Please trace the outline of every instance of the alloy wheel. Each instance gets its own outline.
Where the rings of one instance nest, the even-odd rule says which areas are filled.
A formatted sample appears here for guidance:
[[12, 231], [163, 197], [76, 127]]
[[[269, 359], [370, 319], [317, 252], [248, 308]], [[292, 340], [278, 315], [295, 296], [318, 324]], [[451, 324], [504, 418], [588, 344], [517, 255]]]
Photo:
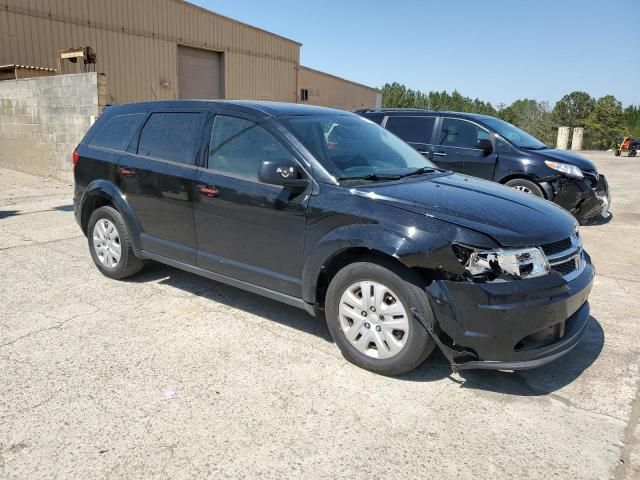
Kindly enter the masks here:
[[528, 187], [521, 185], [517, 185], [512, 188], [515, 188], [517, 190], [524, 192], [524, 193], [533, 194], [533, 192]]
[[110, 269], [114, 269], [119, 263], [121, 256], [121, 244], [118, 232], [113, 222], [107, 219], [101, 218], [95, 224], [93, 230], [93, 244], [94, 250], [98, 259], [103, 266]]
[[372, 358], [381, 359], [391, 358], [401, 352], [407, 342], [410, 324], [406, 309], [396, 294], [386, 286], [380, 283], [372, 281], [360, 281], [349, 286], [342, 294], [339, 306], [339, 320], [342, 331], [349, 342], [360, 352]]

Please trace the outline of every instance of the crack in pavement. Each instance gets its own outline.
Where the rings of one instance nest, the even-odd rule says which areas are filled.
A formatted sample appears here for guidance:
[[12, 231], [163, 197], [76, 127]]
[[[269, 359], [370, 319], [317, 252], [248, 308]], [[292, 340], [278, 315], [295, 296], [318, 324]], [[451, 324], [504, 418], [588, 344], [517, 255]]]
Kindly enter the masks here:
[[626, 470], [632, 470], [638, 472], [637, 468], [630, 465], [632, 451], [636, 448], [640, 447], [639, 439], [635, 439], [634, 436], [636, 428], [640, 423], [640, 380], [638, 380], [635, 398], [632, 403], [632, 409], [628, 424], [625, 429], [623, 443], [621, 450], [620, 460], [616, 468], [614, 476], [615, 480], [621, 480], [625, 478]]
[[1, 417], [0, 418], [2, 422], [0, 425], [4, 425], [8, 420], [14, 418], [19, 415], [28, 411], [34, 410], [48, 403], [49, 402], [62, 391], [62, 388], [59, 388], [49, 395], [48, 397], [34, 405], [29, 406], [13, 412], [9, 415]]
[[33, 246], [38, 245], [45, 245], [57, 243], [64, 241], [81, 238], [85, 235], [76, 235], [78, 236], [68, 237], [63, 238], [42, 242], [40, 242], [24, 238], [21, 238], [25, 241], [33, 242], [28, 244], [14, 245], [6, 247], [0, 247], [0, 251], [5, 251], [7, 250]]
[[54, 325], [44, 328], [32, 331], [28, 333], [18, 337], [10, 341], [0, 343], [0, 348], [12, 345], [23, 339], [36, 335], [43, 332], [61, 328], [62, 327], [69, 322], [73, 320], [81, 317], [93, 315], [98, 312], [101, 308], [91, 305], [94, 309], [93, 311], [85, 313], [79, 314], [74, 315], [57, 323]]
[[[4, 197], [0, 198], [0, 207], [9, 206], [14, 206], [20, 203], [32, 203], [43, 199], [55, 197], [60, 197], [68, 200], [71, 196], [67, 193], [54, 193], [52, 194], [34, 195], [30, 195], [14, 197]], [[29, 202], [29, 200], [33, 200], [33, 202]]]

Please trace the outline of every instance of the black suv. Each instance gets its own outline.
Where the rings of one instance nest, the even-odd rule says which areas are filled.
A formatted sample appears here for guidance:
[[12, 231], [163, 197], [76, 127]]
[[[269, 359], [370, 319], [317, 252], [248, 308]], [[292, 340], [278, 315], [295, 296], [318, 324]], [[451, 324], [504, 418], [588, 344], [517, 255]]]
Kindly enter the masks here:
[[571, 212], [583, 224], [609, 215], [610, 195], [605, 177], [599, 173], [592, 162], [572, 152], [550, 148], [526, 132], [502, 120], [490, 116], [456, 112], [433, 111], [418, 109], [385, 109], [381, 110], [358, 110], [359, 114], [381, 125], [407, 142], [439, 167], [501, 183], [531, 194], [550, 200]]
[[88, 240], [90, 253], [99, 271], [116, 280], [137, 273], [145, 260], [153, 260], [254, 292], [326, 317], [330, 333], [346, 359], [364, 368], [387, 375], [406, 373], [423, 362], [437, 345], [455, 368], [513, 369], [535, 367], [563, 355], [578, 343], [589, 321], [588, 297], [595, 273], [589, 257], [583, 249], [575, 218], [553, 204], [510, 188], [439, 169], [396, 136], [361, 116], [332, 109], [288, 104], [229, 101], [172, 101], [124, 105], [107, 108], [74, 151], [75, 215]]

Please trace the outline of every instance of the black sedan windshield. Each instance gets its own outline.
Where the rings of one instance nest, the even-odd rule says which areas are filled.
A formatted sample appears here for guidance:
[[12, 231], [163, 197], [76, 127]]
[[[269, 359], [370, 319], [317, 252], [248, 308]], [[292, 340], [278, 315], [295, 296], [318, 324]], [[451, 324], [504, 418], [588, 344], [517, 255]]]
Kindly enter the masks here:
[[435, 168], [435, 166], [412, 148], [397, 137], [369, 120], [353, 115], [338, 115], [298, 116], [284, 117], [283, 121], [301, 142], [333, 176], [341, 180], [360, 178], [366, 178], [374, 180], [388, 178], [394, 175], [402, 176], [415, 171], [421, 173]]
[[547, 146], [528, 133], [520, 129], [505, 121], [492, 117], [484, 117], [482, 121], [516, 146], [520, 148], [535, 150], [539, 150], [548, 148]]

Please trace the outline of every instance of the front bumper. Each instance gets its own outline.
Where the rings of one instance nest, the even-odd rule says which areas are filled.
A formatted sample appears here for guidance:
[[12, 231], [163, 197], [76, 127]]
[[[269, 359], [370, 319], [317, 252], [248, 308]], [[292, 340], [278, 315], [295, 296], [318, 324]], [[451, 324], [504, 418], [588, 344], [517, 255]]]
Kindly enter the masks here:
[[589, 258], [585, 253], [585, 264], [580, 274], [570, 281], [566, 281], [560, 274], [554, 272], [543, 277], [509, 282], [490, 283], [457, 282], [445, 280], [435, 281], [426, 288], [435, 318], [435, 322], [430, 332], [455, 370], [474, 368], [511, 370], [537, 367], [557, 359], [575, 347], [585, 332], [590, 318], [588, 300], [595, 273]]
[[611, 202], [611, 198], [608, 183], [604, 175], [596, 175], [594, 174], [579, 180], [567, 178], [563, 177], [551, 183], [553, 194], [553, 202], [570, 211], [578, 220], [582, 224], [587, 223], [599, 215], [607, 217]]

